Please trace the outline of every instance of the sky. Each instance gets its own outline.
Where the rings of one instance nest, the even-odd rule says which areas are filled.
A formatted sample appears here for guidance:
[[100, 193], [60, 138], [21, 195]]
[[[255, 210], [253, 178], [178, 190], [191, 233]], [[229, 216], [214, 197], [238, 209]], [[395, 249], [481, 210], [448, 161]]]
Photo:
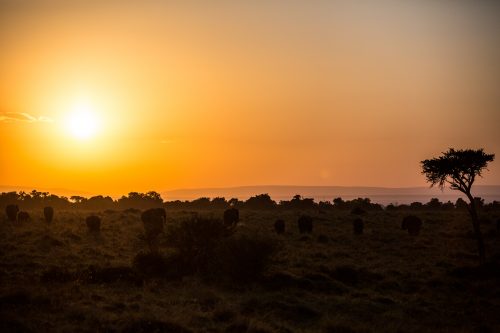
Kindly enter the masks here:
[[[109, 194], [168, 189], [252, 185], [319, 185], [396, 187], [427, 186], [418, 162], [436, 156], [449, 148], [484, 148], [486, 152], [500, 154], [500, 5], [490, 2], [454, 1], [188, 1], [126, 1], [0, 0], [0, 184], [70, 189]], [[478, 184], [500, 185], [500, 162], [494, 161]]]

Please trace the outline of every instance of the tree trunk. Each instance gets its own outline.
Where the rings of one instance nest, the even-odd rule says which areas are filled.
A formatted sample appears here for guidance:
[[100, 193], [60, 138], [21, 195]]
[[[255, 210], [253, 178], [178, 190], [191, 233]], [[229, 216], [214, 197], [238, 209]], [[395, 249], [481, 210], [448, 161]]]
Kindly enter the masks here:
[[480, 224], [478, 218], [476, 207], [474, 199], [470, 193], [466, 193], [467, 196], [470, 201], [469, 210], [469, 212], [471, 216], [474, 232], [477, 242], [480, 261], [480, 265], [485, 263], [485, 249], [484, 242], [481, 231], [480, 230]]

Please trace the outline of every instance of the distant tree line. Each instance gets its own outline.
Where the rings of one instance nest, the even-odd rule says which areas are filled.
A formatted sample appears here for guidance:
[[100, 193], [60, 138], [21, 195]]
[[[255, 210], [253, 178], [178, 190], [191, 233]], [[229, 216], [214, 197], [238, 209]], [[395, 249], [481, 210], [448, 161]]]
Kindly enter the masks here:
[[[24, 209], [37, 209], [48, 206], [60, 209], [104, 210], [108, 209], [121, 210], [133, 208], [138, 209], [146, 209], [156, 207], [163, 207], [169, 209], [200, 210], [236, 208], [241, 209], [269, 210], [274, 209], [316, 210], [323, 211], [334, 209], [339, 210], [362, 211], [399, 210], [467, 210], [467, 203], [461, 198], [457, 199], [455, 203], [449, 202], [442, 202], [435, 198], [426, 203], [416, 202], [398, 205], [390, 204], [385, 207], [376, 203], [372, 203], [369, 198], [359, 198], [351, 200], [344, 200], [340, 197], [329, 201], [316, 202], [311, 198], [304, 198], [297, 194], [290, 200], [273, 201], [268, 194], [259, 194], [244, 201], [234, 198], [228, 200], [223, 197], [210, 198], [204, 197], [189, 201], [187, 200], [163, 201], [159, 193], [152, 191], [146, 193], [132, 192], [115, 200], [108, 196], [99, 195], [90, 197], [77, 196], [65, 197], [34, 190], [28, 193], [23, 191], [17, 192], [6, 192], [0, 193], [0, 206], [4, 207], [10, 204], [18, 204]], [[500, 202], [496, 201], [486, 204], [482, 198], [475, 198], [476, 206], [483, 211], [494, 210], [500, 210]]]
[[131, 192], [127, 195], [115, 200], [109, 196], [96, 195], [88, 198], [81, 196], [73, 196], [69, 197], [63, 196], [59, 196], [45, 192], [41, 192], [34, 190], [28, 193], [23, 191], [17, 192], [4, 192], [0, 194], [0, 205], [5, 206], [9, 204], [17, 204], [26, 209], [34, 209], [49, 206], [60, 209], [75, 209], [94, 210], [117, 209], [139, 208], [144, 209], [162, 206], [164, 203], [159, 193], [153, 191], [145, 193]]

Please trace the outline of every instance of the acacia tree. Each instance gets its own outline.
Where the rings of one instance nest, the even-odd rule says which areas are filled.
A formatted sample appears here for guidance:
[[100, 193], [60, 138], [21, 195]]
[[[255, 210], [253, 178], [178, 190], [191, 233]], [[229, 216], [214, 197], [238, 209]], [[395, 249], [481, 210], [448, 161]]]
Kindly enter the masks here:
[[471, 188], [476, 178], [482, 175], [483, 170], [487, 168], [488, 163], [494, 161], [495, 154], [486, 154], [483, 149], [475, 150], [470, 149], [460, 150], [456, 150], [451, 148], [438, 157], [421, 161], [423, 171], [422, 172], [426, 177], [427, 181], [431, 183], [431, 187], [435, 185], [442, 189], [449, 183], [451, 190], [457, 190], [465, 194], [469, 201], [468, 208], [472, 221], [473, 229], [477, 240], [480, 262], [484, 264], [485, 258], [485, 250], [484, 243], [479, 224], [476, 203], [476, 201], [471, 193]]

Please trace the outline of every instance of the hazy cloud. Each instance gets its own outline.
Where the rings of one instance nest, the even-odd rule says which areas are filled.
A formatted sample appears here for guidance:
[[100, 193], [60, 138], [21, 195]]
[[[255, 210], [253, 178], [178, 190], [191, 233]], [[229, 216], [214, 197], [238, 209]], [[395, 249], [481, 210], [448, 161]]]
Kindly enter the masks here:
[[45, 116], [40, 116], [36, 117], [26, 113], [12, 112], [2, 112], [4, 113], [0, 113], [0, 122], [6, 123], [21, 122], [35, 123], [36, 122], [52, 122], [54, 121], [50, 118]]

